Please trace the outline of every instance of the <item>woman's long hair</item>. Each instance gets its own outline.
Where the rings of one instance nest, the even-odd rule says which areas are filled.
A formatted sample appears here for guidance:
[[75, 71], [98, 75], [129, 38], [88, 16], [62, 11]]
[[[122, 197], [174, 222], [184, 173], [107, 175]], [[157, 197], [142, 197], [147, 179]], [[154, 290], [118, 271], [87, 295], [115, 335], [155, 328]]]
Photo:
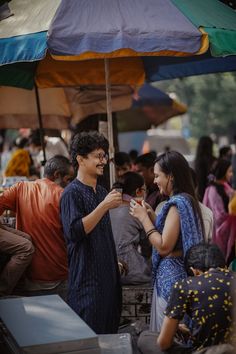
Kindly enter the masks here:
[[[190, 200], [196, 219], [197, 223], [201, 228], [204, 237], [205, 232], [204, 225], [202, 215], [197, 196], [195, 190], [190, 168], [187, 161], [181, 153], [174, 151], [170, 151], [165, 153], [158, 156], [155, 162], [159, 165], [161, 169], [165, 174], [169, 176], [169, 175], [173, 177], [173, 195], [180, 194], [186, 194]], [[200, 220], [200, 225], [198, 224]]]
[[196, 161], [200, 160], [201, 158], [206, 156], [210, 158], [213, 156], [213, 140], [208, 136], [202, 136], [199, 140], [196, 153]]
[[184, 261], [186, 270], [188, 275], [193, 275], [191, 268], [197, 269], [203, 271], [201, 272], [205, 272], [207, 271], [211, 268], [225, 268], [226, 265], [224, 257], [222, 253], [222, 252], [217, 245], [213, 244], [207, 244], [203, 242], [191, 247], [186, 253]]
[[217, 163], [213, 172], [213, 174], [215, 177], [216, 181], [212, 181], [211, 180], [210, 185], [212, 185], [216, 188], [217, 192], [220, 196], [222, 199], [224, 206], [225, 211], [228, 212], [229, 197], [225, 191], [224, 185], [217, 183], [217, 180], [224, 180], [226, 175], [227, 171], [231, 165], [231, 163], [229, 160], [221, 159], [217, 161]]
[[204, 193], [208, 183], [208, 179], [207, 179], [210, 172], [211, 172], [212, 166], [214, 164], [215, 158], [213, 155], [213, 143], [212, 139], [208, 136], [202, 136], [199, 140], [196, 153], [195, 165], [194, 168], [196, 173], [197, 179], [198, 190], [198, 194], [201, 200], [203, 199]]

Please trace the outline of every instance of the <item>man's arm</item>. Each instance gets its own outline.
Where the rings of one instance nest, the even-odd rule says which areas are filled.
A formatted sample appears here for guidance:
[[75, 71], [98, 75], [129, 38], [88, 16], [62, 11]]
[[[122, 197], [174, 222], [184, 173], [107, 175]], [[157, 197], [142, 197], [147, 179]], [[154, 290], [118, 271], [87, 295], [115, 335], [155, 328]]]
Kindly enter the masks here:
[[95, 210], [88, 215], [82, 219], [83, 224], [85, 233], [88, 234], [91, 232], [101, 219], [108, 210], [111, 209], [118, 207], [122, 202], [122, 198], [121, 193], [116, 191], [117, 190], [112, 190], [106, 197], [97, 207]]
[[83, 205], [84, 201], [81, 197], [72, 193], [68, 193], [62, 196], [60, 204], [61, 218], [63, 225], [64, 232], [65, 236], [70, 238], [73, 242], [77, 242], [79, 238], [84, 237], [90, 233], [96, 226], [104, 215], [108, 210], [119, 206], [122, 202], [121, 193], [117, 192], [114, 190], [106, 196], [106, 197], [91, 213], [85, 216], [84, 215]]
[[157, 343], [161, 350], [166, 350], [170, 348], [172, 346], [174, 338], [175, 335], [178, 327], [179, 321], [179, 320], [165, 316], [164, 319], [162, 326], [161, 331], [157, 339]]

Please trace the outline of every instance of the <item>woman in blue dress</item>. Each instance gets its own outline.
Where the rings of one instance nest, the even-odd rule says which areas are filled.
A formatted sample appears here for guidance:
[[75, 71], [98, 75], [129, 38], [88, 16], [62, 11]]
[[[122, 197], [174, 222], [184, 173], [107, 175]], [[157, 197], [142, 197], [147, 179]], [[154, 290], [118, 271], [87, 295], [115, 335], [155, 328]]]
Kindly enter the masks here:
[[159, 188], [161, 193], [169, 197], [168, 201], [163, 205], [157, 217], [150, 206], [145, 203], [141, 206], [132, 200], [130, 204], [130, 213], [142, 223], [148, 238], [153, 247], [153, 253], [152, 257], [153, 267], [154, 288], [151, 313], [150, 331], [160, 331], [161, 326], [164, 316], [164, 312], [171, 289], [175, 282], [187, 276], [184, 265], [184, 257], [188, 249], [192, 246], [197, 244], [203, 240], [204, 232], [203, 222], [198, 200], [194, 188], [189, 166], [185, 158], [179, 153], [175, 151], [169, 151], [157, 157], [154, 168], [154, 182]]

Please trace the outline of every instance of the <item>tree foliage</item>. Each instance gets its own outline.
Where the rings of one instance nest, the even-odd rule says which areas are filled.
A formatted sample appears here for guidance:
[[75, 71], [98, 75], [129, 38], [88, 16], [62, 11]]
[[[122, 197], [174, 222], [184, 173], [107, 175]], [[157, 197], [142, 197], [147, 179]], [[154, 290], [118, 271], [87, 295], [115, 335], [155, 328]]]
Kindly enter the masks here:
[[220, 74], [212, 74], [160, 82], [156, 85], [161, 89], [167, 92], [175, 92], [181, 101], [187, 104], [190, 121], [190, 127], [191, 135], [198, 138], [203, 135], [208, 135], [213, 133], [217, 136], [227, 135], [230, 139], [234, 135], [236, 135], [236, 73], [224, 73]]

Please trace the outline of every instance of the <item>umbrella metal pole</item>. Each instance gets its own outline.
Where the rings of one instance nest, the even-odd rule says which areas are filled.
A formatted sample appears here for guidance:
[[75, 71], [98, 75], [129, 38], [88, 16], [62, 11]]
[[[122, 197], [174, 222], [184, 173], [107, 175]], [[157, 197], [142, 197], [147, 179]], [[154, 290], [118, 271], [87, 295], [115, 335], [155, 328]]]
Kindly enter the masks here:
[[36, 84], [35, 87], [36, 101], [38, 117], [39, 124], [40, 138], [43, 154], [43, 161], [41, 161], [43, 167], [45, 165], [46, 161], [45, 145], [44, 138], [44, 130], [42, 121], [42, 117], [40, 103], [39, 94], [38, 89]]
[[105, 58], [104, 60], [105, 68], [105, 72], [106, 92], [106, 99], [107, 113], [108, 131], [109, 151], [109, 158], [110, 164], [109, 162], [110, 182], [110, 187], [113, 187], [112, 186], [115, 181], [115, 176], [114, 155], [114, 149], [113, 128], [112, 110], [111, 91], [110, 79], [109, 70], [109, 59]]

